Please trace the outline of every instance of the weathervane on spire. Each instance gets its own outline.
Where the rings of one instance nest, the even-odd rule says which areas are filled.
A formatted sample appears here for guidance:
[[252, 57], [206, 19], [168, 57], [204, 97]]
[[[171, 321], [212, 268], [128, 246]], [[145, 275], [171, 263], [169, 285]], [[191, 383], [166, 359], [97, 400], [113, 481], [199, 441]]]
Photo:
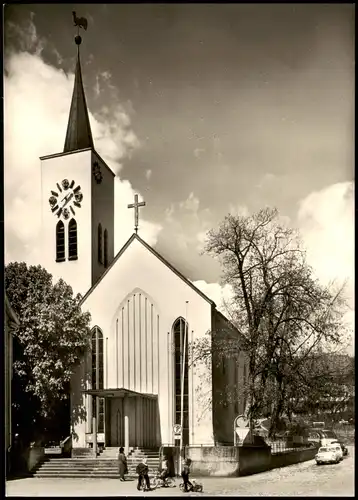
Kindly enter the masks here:
[[87, 19], [83, 17], [77, 17], [76, 12], [77, 11], [72, 11], [73, 16], [74, 26], [77, 26], [77, 36], [75, 37], [75, 41], [77, 45], [80, 45], [82, 40], [80, 34], [79, 36], [79, 32], [80, 28], [83, 28], [85, 30], [87, 30], [87, 24], [88, 26]]
[[147, 204], [143, 201], [144, 202], [138, 202], [138, 194], [135, 194], [135, 198], [134, 203], [130, 204], [128, 204], [128, 208], [134, 208], [135, 220], [135, 231], [137, 235], [138, 229], [139, 209], [139, 207], [145, 206]]

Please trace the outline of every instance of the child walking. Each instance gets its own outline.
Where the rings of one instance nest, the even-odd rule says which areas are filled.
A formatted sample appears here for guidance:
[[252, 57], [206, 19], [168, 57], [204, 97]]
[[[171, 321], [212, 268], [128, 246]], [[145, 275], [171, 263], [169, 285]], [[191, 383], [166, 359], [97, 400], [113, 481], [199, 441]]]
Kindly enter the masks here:
[[184, 462], [181, 474], [184, 484], [184, 491], [187, 492], [192, 490], [193, 489], [193, 485], [190, 481], [189, 479], [191, 460], [188, 458], [184, 460]]

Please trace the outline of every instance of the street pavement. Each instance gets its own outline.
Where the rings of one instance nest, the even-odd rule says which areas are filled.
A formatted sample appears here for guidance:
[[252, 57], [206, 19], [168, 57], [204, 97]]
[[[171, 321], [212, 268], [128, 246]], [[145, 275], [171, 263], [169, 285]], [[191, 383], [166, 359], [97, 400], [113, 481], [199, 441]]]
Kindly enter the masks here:
[[[354, 496], [354, 447], [350, 445], [348, 457], [338, 464], [317, 466], [314, 460], [249, 476], [237, 478], [197, 478], [204, 486], [204, 493], [184, 493], [179, 490], [180, 479], [176, 479], [176, 488], [163, 488], [145, 493], [145, 496], [176, 496], [180, 495], [193, 496], [222, 496]], [[137, 492], [135, 480], [122, 482], [116, 479], [63, 479], [28, 478], [6, 481], [6, 496], [42, 496], [46, 497], [67, 496], [83, 496], [87, 497], [96, 496], [143, 496], [144, 492]]]

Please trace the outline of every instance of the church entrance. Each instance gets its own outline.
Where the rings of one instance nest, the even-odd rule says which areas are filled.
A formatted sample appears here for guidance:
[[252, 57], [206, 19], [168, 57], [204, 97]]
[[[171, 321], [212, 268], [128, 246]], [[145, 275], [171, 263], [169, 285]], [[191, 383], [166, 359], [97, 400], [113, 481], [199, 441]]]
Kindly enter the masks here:
[[106, 417], [107, 415], [106, 430], [107, 430], [106, 435], [105, 441], [107, 446], [116, 447], [125, 447], [124, 424], [124, 406], [123, 404], [124, 398], [106, 398]]
[[87, 390], [86, 393], [93, 396], [91, 398], [105, 401], [105, 422], [104, 447], [124, 447], [128, 454], [129, 447], [138, 447], [155, 448], [160, 446], [159, 410], [158, 405], [158, 400], [156, 396], [139, 393], [122, 388], [122, 389]]

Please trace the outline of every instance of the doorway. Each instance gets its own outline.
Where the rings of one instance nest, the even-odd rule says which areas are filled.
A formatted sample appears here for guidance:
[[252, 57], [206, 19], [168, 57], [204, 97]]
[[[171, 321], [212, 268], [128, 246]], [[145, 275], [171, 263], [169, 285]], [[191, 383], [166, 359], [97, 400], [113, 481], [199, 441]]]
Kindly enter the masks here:
[[119, 447], [124, 446], [124, 417], [123, 398], [111, 398], [109, 408], [109, 418], [108, 427], [109, 431], [108, 436], [108, 446], [115, 447]]

